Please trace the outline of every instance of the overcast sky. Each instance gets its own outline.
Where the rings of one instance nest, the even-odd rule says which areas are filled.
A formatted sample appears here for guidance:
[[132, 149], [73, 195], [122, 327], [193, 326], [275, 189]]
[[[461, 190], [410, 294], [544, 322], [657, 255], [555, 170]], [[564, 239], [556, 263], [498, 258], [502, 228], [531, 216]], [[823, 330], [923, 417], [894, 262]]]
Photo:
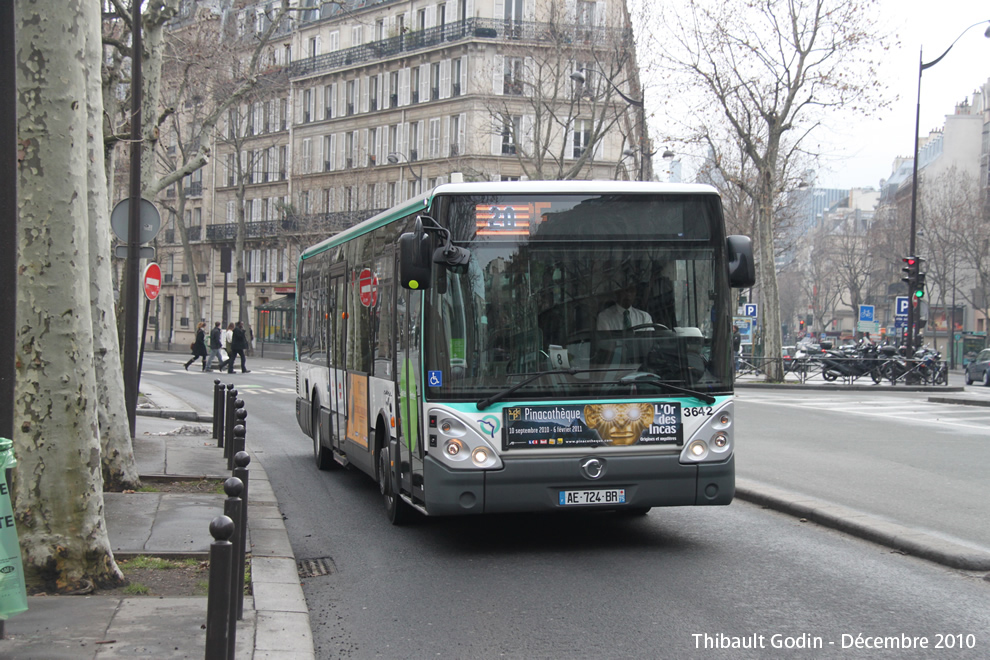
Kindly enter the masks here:
[[[899, 43], [884, 54], [881, 73], [888, 86], [888, 94], [891, 99], [897, 98], [888, 109], [867, 117], [831, 124], [828, 130], [817, 135], [825, 155], [818, 173], [817, 186], [831, 188], [878, 187], [880, 180], [889, 177], [895, 156], [912, 156], [920, 48], [927, 63], [936, 58], [969, 26], [990, 19], [990, 0], [879, 0], [883, 12], [881, 20], [887, 32], [898, 35]], [[952, 114], [956, 104], [968, 98], [972, 101], [973, 91], [990, 79], [990, 40], [983, 36], [988, 23], [968, 30], [942, 61], [924, 72], [921, 91], [921, 134], [942, 126], [946, 114]], [[652, 121], [654, 134], [663, 135], [662, 119]], [[684, 158], [684, 175], [689, 176], [693, 159]], [[635, 6], [639, 0], [629, 0]]]
[[[838, 127], [832, 137], [839, 153], [819, 171], [818, 186], [831, 188], [876, 187], [880, 180], [888, 177], [895, 156], [912, 156], [916, 105], [919, 55], [921, 48], [925, 63], [936, 59], [969, 25], [990, 19], [990, 3], [985, 0], [882, 0], [885, 14], [883, 19], [900, 38], [900, 47], [891, 50], [885, 59], [885, 76], [891, 93], [899, 97], [889, 110], [878, 116]], [[921, 136], [944, 124], [945, 115], [953, 113], [956, 104], [968, 98], [972, 102], [973, 91], [990, 79], [990, 40], [983, 36], [989, 23], [971, 29], [962, 36], [944, 59], [923, 73], [921, 89]]]

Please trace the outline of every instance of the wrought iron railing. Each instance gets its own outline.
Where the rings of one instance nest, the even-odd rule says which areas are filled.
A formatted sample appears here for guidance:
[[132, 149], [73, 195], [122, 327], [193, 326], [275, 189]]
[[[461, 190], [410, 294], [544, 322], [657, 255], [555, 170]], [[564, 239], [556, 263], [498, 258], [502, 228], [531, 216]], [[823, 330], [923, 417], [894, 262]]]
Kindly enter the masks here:
[[632, 30], [578, 25], [563, 25], [555, 23], [510, 21], [482, 18], [472, 18], [418, 31], [292, 62], [288, 68], [290, 78], [324, 72], [357, 64], [375, 61], [400, 54], [436, 47], [445, 43], [473, 39], [485, 39], [517, 41], [558, 42], [604, 46], [613, 41], [632, 41]]
[[[245, 238], [259, 238], [291, 234], [324, 233], [335, 233], [348, 228], [384, 210], [385, 209], [369, 209], [369, 210], [302, 215], [298, 214], [289, 215], [282, 219], [266, 221], [245, 223]], [[230, 241], [235, 239], [237, 234], [237, 223], [228, 224], [211, 224], [206, 227], [206, 241]]]
[[[189, 241], [201, 241], [202, 229], [200, 226], [192, 226], [186, 228], [187, 237]], [[178, 236], [175, 229], [168, 229], [163, 232], [164, 244], [176, 244]]]

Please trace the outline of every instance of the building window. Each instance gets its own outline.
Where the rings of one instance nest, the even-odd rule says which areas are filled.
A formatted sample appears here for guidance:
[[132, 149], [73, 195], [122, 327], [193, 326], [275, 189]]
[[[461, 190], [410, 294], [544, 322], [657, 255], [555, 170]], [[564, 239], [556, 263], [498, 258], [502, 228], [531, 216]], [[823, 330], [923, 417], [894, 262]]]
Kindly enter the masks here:
[[514, 37], [518, 38], [521, 34], [523, 17], [523, 0], [505, 0], [504, 7], [505, 35], [508, 37]]
[[522, 58], [505, 57], [504, 60], [504, 71], [503, 94], [510, 95], [523, 95], [523, 70], [524, 62]]
[[335, 104], [335, 85], [330, 84], [324, 87], [324, 119], [333, 119], [333, 112]]
[[461, 133], [462, 125], [461, 127], [460, 115], [453, 115], [450, 117], [449, 130], [449, 142], [450, 146], [449, 153], [450, 157], [457, 157], [460, 153], [460, 142], [462, 138]]
[[398, 125], [391, 125], [388, 129], [388, 142], [385, 146], [386, 153], [396, 152], [399, 151], [398, 136]]
[[462, 61], [461, 58], [456, 58], [451, 61], [451, 95], [455, 97], [462, 94], [461, 86]]
[[430, 158], [435, 158], [440, 156], [440, 137], [441, 121], [439, 118], [429, 119], [429, 143], [428, 152]]
[[440, 62], [431, 64], [430, 70], [430, 78], [431, 100], [435, 101], [440, 99]]
[[393, 108], [398, 107], [399, 74], [398, 71], [393, 71], [389, 73], [389, 108]]
[[303, 91], [302, 123], [310, 123], [313, 118], [312, 105], [313, 107], [313, 95], [312, 90], [308, 89]]
[[336, 147], [334, 135], [324, 136], [324, 171], [334, 171], [334, 164]]
[[345, 91], [346, 99], [346, 115], [349, 116], [355, 114], [356, 88], [356, 83], [354, 80], [346, 81]]
[[516, 147], [521, 126], [521, 116], [514, 116], [503, 122], [502, 137], [502, 147], [501, 152], [505, 155], [512, 155], [516, 154]]
[[379, 81], [378, 75], [376, 75], [370, 77], [369, 82], [369, 106], [368, 110], [371, 112], [378, 111]]
[[373, 167], [377, 164], [378, 144], [378, 127], [368, 129], [368, 142], [367, 146], [368, 160], [368, 165]]
[[301, 173], [306, 174], [312, 172], [312, 141], [310, 138], [302, 139], [302, 152]]
[[579, 28], [579, 37], [583, 39], [590, 39], [592, 36], [592, 32], [595, 25], [595, 10], [596, 2], [587, 0], [577, 0], [577, 21]]
[[410, 103], [414, 104], [419, 102], [420, 74], [420, 67], [415, 66], [411, 68], [410, 85]]
[[409, 125], [409, 161], [417, 161], [419, 157], [419, 152], [418, 148], [420, 140], [420, 122], [411, 122]]
[[354, 167], [356, 147], [357, 145], [357, 135], [356, 131], [352, 131], [345, 134], [345, 167], [349, 169]]
[[573, 138], [573, 149], [572, 154], [574, 158], [580, 158], [589, 147], [590, 145], [592, 121], [586, 120], [576, 120], [575, 123]]

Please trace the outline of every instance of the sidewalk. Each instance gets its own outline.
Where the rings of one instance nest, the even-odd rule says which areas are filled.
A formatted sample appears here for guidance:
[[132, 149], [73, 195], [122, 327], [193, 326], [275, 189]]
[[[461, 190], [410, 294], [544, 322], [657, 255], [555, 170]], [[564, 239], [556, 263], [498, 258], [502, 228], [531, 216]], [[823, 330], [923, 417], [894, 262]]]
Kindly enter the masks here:
[[[205, 658], [207, 597], [172, 598], [99, 596], [30, 596], [29, 610], [5, 622], [5, 638], [0, 641], [0, 658], [14, 660], [105, 659], [118, 658]], [[262, 465], [252, 453], [248, 435], [249, 468], [248, 541], [252, 596], [245, 596], [243, 620], [237, 623], [236, 660], [268, 659], [305, 660], [315, 659], [308, 610], [299, 580], [296, 563], [272, 488]], [[140, 554], [207, 558], [212, 538], [209, 532], [210, 520], [222, 514], [225, 495], [152, 493], [104, 493], [105, 515], [111, 546], [116, 557], [123, 558]], [[134, 450], [139, 473], [151, 485], [154, 480], [185, 477], [228, 478], [230, 474], [222, 451], [211, 437], [211, 418], [196, 411], [192, 405], [145, 384], [141, 385], [156, 407], [138, 409]]]

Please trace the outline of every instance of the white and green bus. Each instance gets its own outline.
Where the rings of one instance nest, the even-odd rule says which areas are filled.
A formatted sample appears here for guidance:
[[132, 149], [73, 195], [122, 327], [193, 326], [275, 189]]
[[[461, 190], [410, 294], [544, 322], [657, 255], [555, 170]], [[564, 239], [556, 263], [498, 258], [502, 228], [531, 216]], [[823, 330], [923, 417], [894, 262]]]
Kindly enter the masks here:
[[750, 239], [726, 235], [719, 194], [710, 186], [607, 181], [446, 183], [304, 250], [299, 261], [296, 298], [297, 420], [311, 439], [319, 469], [354, 466], [378, 481], [390, 520], [399, 524], [413, 514], [446, 515], [604, 508], [643, 514], [654, 506], [727, 505], [735, 494], [732, 335], [733, 287], [752, 286], [755, 273]]

